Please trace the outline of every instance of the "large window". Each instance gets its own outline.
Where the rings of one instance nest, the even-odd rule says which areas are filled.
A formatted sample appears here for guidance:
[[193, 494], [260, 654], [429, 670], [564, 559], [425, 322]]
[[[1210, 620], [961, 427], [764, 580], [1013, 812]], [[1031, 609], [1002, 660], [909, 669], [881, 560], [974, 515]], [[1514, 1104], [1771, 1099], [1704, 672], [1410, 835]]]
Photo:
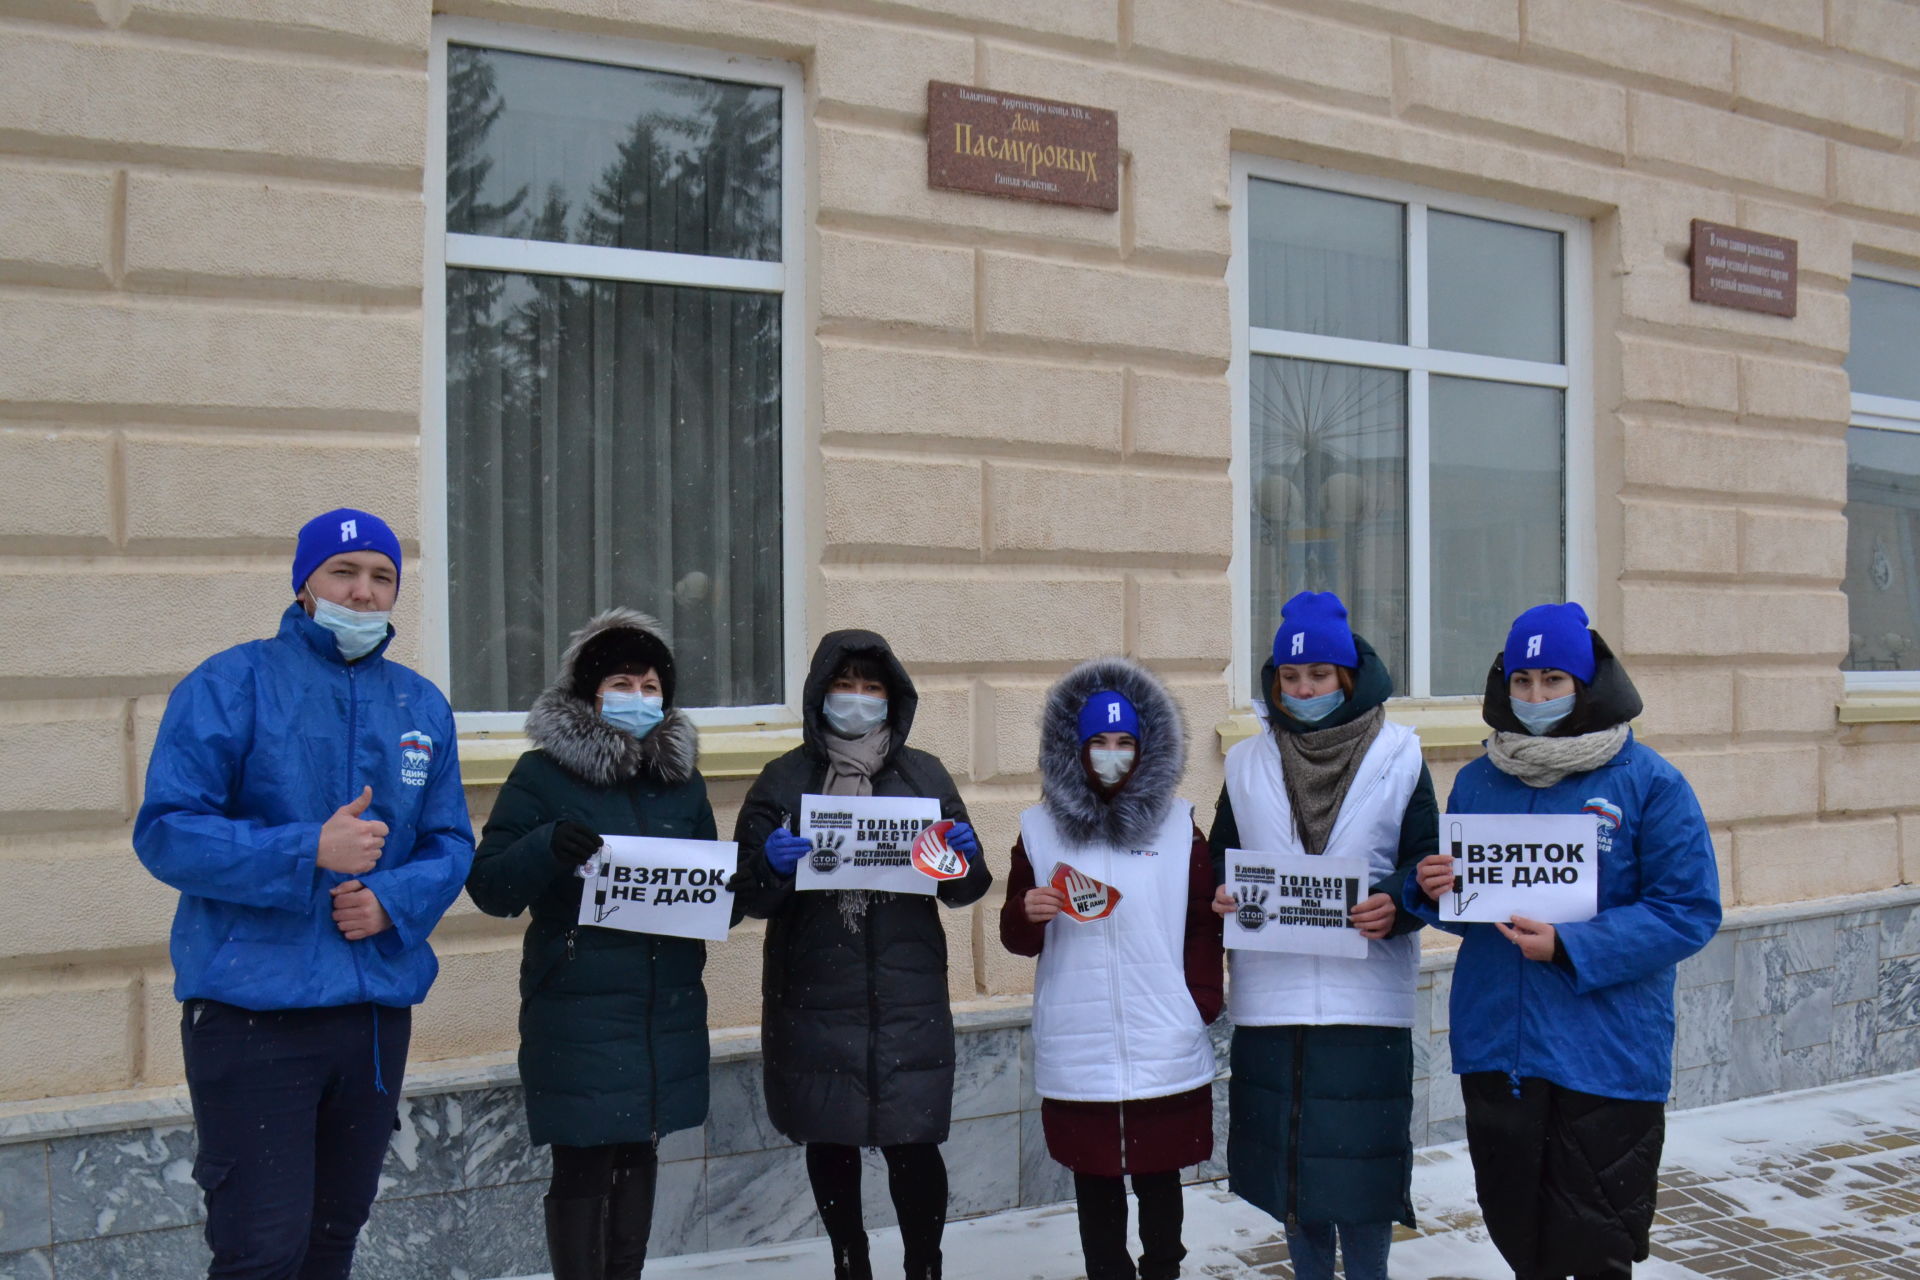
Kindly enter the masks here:
[[659, 616], [675, 638], [679, 703], [752, 716], [785, 703], [795, 632], [788, 481], [797, 402], [795, 343], [797, 71], [779, 65], [448, 21], [437, 27], [433, 66], [436, 174], [430, 182], [430, 346], [428, 558], [445, 576], [430, 589], [429, 659], [442, 655], [450, 696], [469, 728], [512, 725], [549, 681], [569, 634], [595, 612], [619, 603]]
[[1235, 688], [1253, 695], [1262, 650], [1286, 599], [1300, 590], [1332, 590], [1348, 603], [1354, 627], [1374, 644], [1395, 674], [1397, 692], [1418, 697], [1477, 694], [1509, 620], [1523, 607], [1585, 591], [1591, 542], [1586, 402], [1586, 225], [1577, 220], [1341, 177], [1296, 166], [1247, 160], [1236, 166], [1234, 304], [1238, 511], [1236, 610], [1242, 664]]
[[1855, 274], [1849, 290], [1852, 338], [1847, 364], [1852, 390], [1852, 416], [1848, 436], [1847, 534], [1848, 542], [1846, 590], [1849, 605], [1850, 643], [1844, 665], [1852, 685], [1920, 684], [1920, 358], [1920, 277], [1875, 267], [1872, 274]]

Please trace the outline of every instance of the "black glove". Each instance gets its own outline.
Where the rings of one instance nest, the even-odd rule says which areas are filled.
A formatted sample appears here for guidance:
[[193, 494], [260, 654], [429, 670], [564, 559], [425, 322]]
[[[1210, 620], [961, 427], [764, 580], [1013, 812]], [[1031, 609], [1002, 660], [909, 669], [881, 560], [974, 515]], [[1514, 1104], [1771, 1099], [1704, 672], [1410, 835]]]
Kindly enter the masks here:
[[568, 820], [562, 820], [556, 824], [551, 837], [550, 848], [555, 859], [568, 868], [577, 868], [585, 864], [598, 851], [602, 844], [601, 836], [584, 825]]

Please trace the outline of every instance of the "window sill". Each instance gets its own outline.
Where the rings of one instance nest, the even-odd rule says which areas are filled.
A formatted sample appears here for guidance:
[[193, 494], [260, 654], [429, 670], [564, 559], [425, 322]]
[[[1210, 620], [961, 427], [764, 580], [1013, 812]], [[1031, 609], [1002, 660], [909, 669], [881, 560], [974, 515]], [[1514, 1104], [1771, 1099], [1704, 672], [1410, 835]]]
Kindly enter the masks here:
[[1837, 717], [1840, 724], [1920, 723], [1920, 690], [1897, 691], [1881, 690], [1877, 691], [1847, 691], [1837, 705]]
[[[766, 764], [802, 743], [801, 729], [793, 726], [734, 728], [699, 728], [700, 773], [708, 780], [749, 779], [756, 777]], [[531, 743], [520, 734], [480, 734], [461, 737], [458, 746], [463, 783], [467, 786], [497, 786], [503, 784], [520, 755], [531, 749]]]
[[[1478, 747], [1491, 732], [1481, 718], [1479, 701], [1475, 700], [1448, 699], [1428, 701], [1395, 700], [1387, 704], [1388, 719], [1414, 729], [1425, 751]], [[1236, 714], [1216, 726], [1221, 752], [1259, 733], [1263, 723], [1249, 710]]]

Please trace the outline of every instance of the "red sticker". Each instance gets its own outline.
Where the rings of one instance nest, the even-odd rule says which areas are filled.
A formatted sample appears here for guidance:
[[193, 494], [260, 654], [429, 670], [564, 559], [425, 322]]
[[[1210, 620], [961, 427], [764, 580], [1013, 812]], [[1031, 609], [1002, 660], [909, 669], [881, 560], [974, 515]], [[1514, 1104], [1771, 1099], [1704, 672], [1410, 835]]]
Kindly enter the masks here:
[[967, 874], [968, 860], [948, 843], [947, 836], [956, 824], [950, 820], [942, 820], [926, 828], [916, 839], [911, 850], [911, 863], [925, 875], [941, 881], [959, 878]]
[[1118, 889], [1085, 875], [1065, 863], [1059, 863], [1051, 879], [1051, 885], [1065, 894], [1066, 902], [1062, 912], [1077, 921], [1088, 922], [1104, 918], [1114, 911], [1122, 896]]

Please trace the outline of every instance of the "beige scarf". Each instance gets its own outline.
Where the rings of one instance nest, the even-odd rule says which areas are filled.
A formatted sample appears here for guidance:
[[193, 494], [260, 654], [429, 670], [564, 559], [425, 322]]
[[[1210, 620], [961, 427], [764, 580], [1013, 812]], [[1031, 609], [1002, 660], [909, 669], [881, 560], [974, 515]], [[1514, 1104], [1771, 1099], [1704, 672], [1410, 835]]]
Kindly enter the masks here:
[[1508, 731], [1496, 731], [1487, 743], [1487, 759], [1500, 771], [1534, 788], [1551, 787], [1569, 776], [1598, 768], [1612, 760], [1625, 745], [1629, 731], [1625, 723], [1603, 730], [1563, 738], [1541, 737]]
[[[823, 787], [825, 795], [869, 796], [873, 794], [872, 775], [886, 762], [891, 746], [890, 725], [882, 723], [859, 738], [845, 738], [828, 731], [824, 737], [828, 765]], [[837, 905], [843, 925], [850, 931], [860, 930], [869, 903], [876, 897], [876, 891], [864, 890], [836, 890]]]

